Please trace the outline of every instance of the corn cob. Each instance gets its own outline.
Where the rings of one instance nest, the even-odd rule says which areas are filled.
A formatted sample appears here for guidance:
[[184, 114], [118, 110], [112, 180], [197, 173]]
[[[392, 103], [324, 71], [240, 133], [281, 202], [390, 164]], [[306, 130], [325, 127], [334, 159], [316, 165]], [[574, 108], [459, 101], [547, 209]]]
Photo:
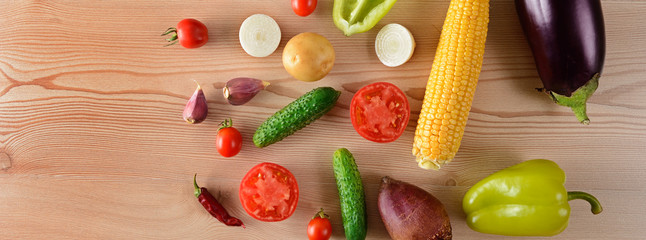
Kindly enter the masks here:
[[460, 146], [482, 64], [489, 19], [489, 0], [451, 0], [450, 4], [440, 37], [440, 39], [427, 84], [415, 134], [412, 152], [421, 168], [428, 169], [438, 169], [453, 159]]

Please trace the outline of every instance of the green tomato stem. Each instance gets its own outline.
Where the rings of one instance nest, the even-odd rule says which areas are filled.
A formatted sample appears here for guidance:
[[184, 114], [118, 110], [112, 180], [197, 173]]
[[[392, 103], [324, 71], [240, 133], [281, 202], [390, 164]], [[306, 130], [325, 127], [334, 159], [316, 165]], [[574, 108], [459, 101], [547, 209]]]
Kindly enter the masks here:
[[178, 38], [177, 29], [173, 27], [169, 27], [165, 32], [161, 34], [161, 36], [165, 36], [171, 34], [172, 34], [170, 38], [166, 39], [167, 43], [168, 42], [170, 43], [164, 46], [169, 46], [174, 44], [177, 43]]
[[329, 217], [326, 213], [325, 215], [324, 211], [322, 207], [319, 212], [316, 213], [312, 219], [319, 217], [324, 219], [325, 218], [329, 218]]
[[592, 195], [588, 193], [577, 191], [570, 191], [572, 192], [568, 192], [568, 201], [579, 199], [585, 200], [591, 204], [591, 210], [594, 215], [601, 213], [603, 209], [598, 199]]
[[227, 118], [229, 119], [226, 119], [221, 123], [219, 129], [217, 130], [220, 130], [224, 128], [232, 127], [233, 125], [232, 119], [231, 118]]

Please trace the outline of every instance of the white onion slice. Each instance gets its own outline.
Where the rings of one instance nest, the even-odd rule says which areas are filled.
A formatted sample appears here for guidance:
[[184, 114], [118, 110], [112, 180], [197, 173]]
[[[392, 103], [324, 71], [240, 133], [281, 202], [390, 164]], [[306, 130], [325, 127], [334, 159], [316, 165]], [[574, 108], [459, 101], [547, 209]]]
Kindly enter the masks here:
[[392, 23], [383, 27], [376, 36], [375, 45], [375, 51], [380, 61], [385, 65], [391, 67], [397, 67], [407, 62], [412, 57], [415, 46], [415, 42], [413, 37], [409, 30], [400, 24]]
[[254, 14], [245, 19], [241, 25], [239, 33], [239, 40], [242, 47], [249, 55], [256, 57], [266, 57], [273, 53], [277, 48], [281, 39], [281, 31], [278, 25], [274, 19], [264, 14]]

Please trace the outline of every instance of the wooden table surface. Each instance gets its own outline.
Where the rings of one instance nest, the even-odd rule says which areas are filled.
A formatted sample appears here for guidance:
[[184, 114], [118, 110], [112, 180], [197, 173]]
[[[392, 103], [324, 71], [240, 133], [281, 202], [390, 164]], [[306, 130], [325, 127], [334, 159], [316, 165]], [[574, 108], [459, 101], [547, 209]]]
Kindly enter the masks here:
[[[569, 227], [554, 239], [644, 239], [646, 163], [646, 27], [643, 23], [646, 1], [603, 0], [607, 39], [607, 57], [599, 89], [588, 102], [591, 125], [579, 125], [569, 109], [553, 104], [547, 96], [533, 89], [542, 86], [517, 19], [513, 1], [493, 1], [483, 68], [461, 148], [454, 161], [438, 172], [418, 168], [411, 153], [412, 141], [421, 102], [449, 0], [400, 0], [372, 31], [346, 38], [331, 21], [332, 0], [320, 1], [315, 13], [305, 18], [294, 15], [288, 0], [221, 0], [205, 1], [189, 0], [41, 1], [11, 0], [0, 2], [0, 174], [0, 239], [306, 239], [306, 224], [321, 206], [331, 215], [334, 230], [333, 239], [343, 239], [339, 202], [332, 170], [332, 152], [344, 146], [355, 155], [365, 187], [368, 215], [368, 239], [389, 239], [377, 209], [376, 198], [381, 177], [386, 175], [418, 185], [440, 199], [449, 211], [455, 239], [543, 239], [485, 235], [468, 229], [461, 207], [462, 195], [477, 181], [498, 170], [529, 159], [544, 158], [554, 160], [567, 172], [566, 188], [594, 193], [604, 205], [604, 213], [593, 217], [586, 201], [573, 201]], [[354, 93], [364, 85], [379, 81], [393, 82], [407, 94], [413, 114], [404, 135], [394, 143], [380, 144], [365, 140], [352, 129], [348, 107]], [[237, 196], [240, 180], [251, 167], [263, 161], [279, 163], [293, 172], [300, 186], [300, 200], [293, 216], [282, 222], [264, 223], [247, 216]], [[278, 143], [259, 150], [251, 143], [252, 134], [263, 120], [299, 96], [317, 86], [331, 86], [343, 92], [334, 109], [308, 127]], [[282, 67], [281, 54], [286, 42], [294, 35], [311, 30], [329, 38], [336, 51], [336, 62], [329, 76], [310, 84], [293, 79]], [[238, 42], [238, 28], [245, 18], [258, 12], [273, 16], [283, 32], [278, 50], [266, 58], [247, 56]], [[387, 23], [399, 23], [409, 28], [418, 43], [411, 61], [393, 69], [381, 64], [374, 53], [374, 39], [379, 29]], [[200, 49], [185, 49], [178, 45], [166, 47], [160, 33], [183, 18], [201, 19], [209, 27], [210, 41]], [[192, 177], [195, 172], [201, 185], [213, 191], [234, 216], [240, 217], [248, 228], [227, 227], [211, 217], [193, 197]], [[245, 106], [231, 106], [225, 102], [220, 91], [226, 80], [243, 76], [271, 81], [271, 85]], [[230, 116], [245, 139], [241, 153], [233, 158], [222, 158], [213, 146], [219, 123]], [[189, 125], [180, 116], [195, 87], [194, 79], [202, 84], [209, 104], [209, 118], [200, 125]]]

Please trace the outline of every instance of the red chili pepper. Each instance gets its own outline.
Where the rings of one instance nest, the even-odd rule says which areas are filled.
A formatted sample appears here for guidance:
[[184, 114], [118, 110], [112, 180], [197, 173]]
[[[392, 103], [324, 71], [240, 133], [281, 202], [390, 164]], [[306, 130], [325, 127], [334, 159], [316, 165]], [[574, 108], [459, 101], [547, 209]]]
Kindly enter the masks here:
[[194, 179], [195, 195], [206, 210], [213, 216], [221, 222], [228, 226], [240, 226], [245, 227], [241, 220], [238, 219], [229, 215], [225, 208], [209, 193], [207, 189], [203, 187], [199, 187], [196, 182], [196, 173]]

